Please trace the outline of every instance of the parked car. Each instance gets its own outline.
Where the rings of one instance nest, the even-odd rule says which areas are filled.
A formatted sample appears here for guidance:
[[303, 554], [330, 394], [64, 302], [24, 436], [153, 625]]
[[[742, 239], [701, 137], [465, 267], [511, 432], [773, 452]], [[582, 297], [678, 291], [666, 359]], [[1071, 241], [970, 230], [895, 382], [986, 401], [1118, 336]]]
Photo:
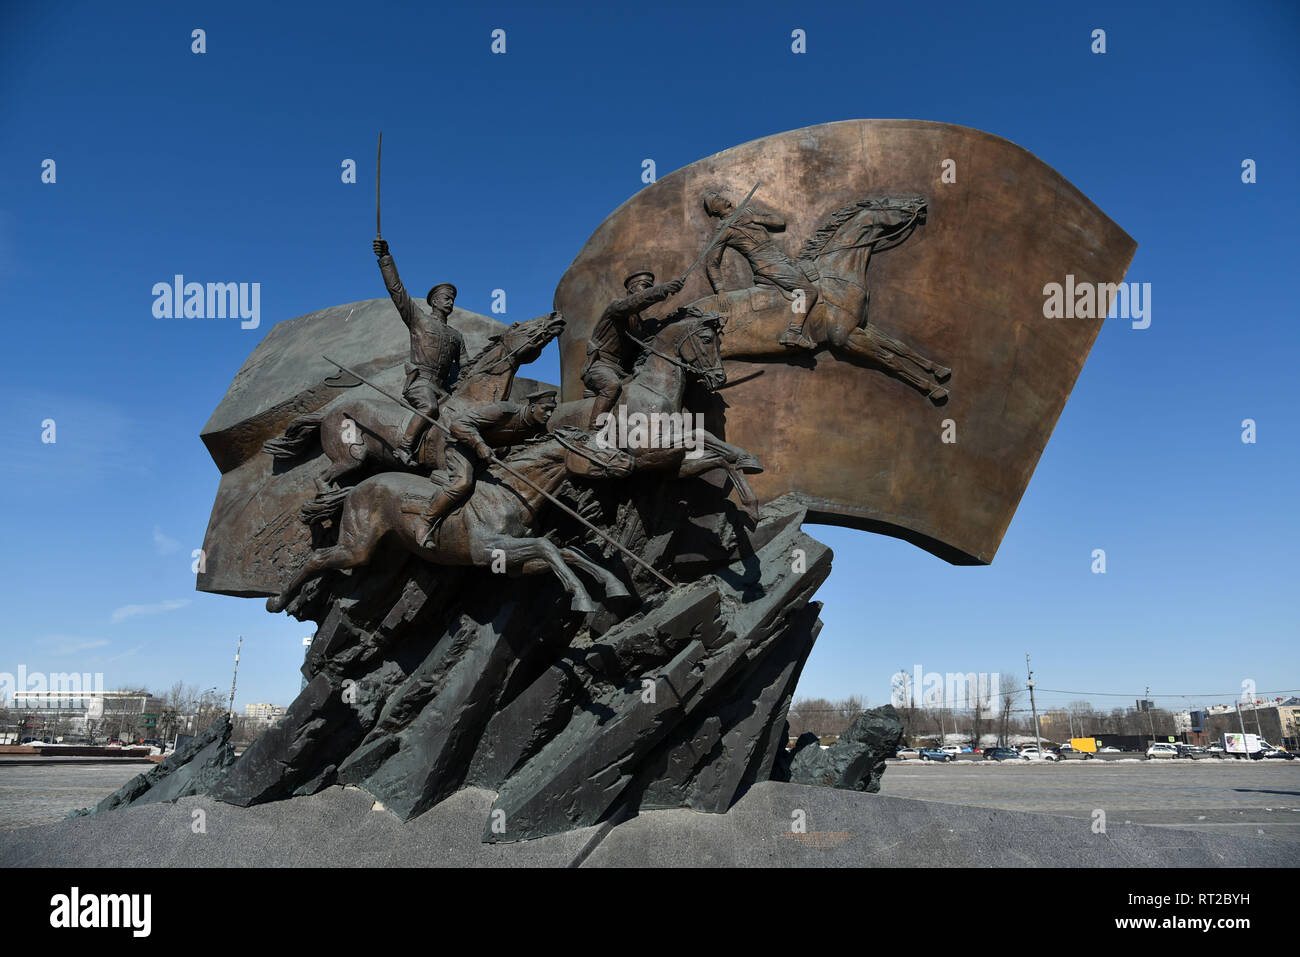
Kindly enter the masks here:
[[1099, 749], [1098, 753], [1121, 753], [1121, 749], [1113, 746], [1106, 746]]
[[918, 757], [919, 753], [918, 748], [909, 747], [899, 747], [895, 753], [895, 757], [899, 759], [914, 759]]
[[1177, 746], [1171, 743], [1153, 743], [1146, 751], [1146, 758], [1176, 758], [1180, 756]]
[[984, 748], [983, 756], [984, 760], [992, 760], [996, 761], [1011, 760], [1020, 760], [1021, 756], [1020, 753], [1010, 748], [1002, 747]]
[[1179, 757], [1188, 758], [1202, 758], [1210, 756], [1207, 749], [1201, 746], [1178, 744], [1176, 746]]
[[1291, 760], [1296, 758], [1296, 754], [1292, 752], [1279, 748], [1274, 747], [1265, 750], [1263, 755], [1264, 759], [1278, 759]]
[[919, 758], [922, 760], [941, 761], [955, 761], [955, 756], [941, 749], [929, 748], [923, 748], [919, 750]]

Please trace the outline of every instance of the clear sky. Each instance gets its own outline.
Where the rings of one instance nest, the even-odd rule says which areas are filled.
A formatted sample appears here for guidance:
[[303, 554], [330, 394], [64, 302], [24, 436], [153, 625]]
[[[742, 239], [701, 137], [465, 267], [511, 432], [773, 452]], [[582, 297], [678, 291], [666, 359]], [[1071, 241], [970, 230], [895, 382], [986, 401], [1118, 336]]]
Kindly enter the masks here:
[[[174, 3], [0, 4], [0, 310], [6, 342], [0, 397], [1, 564], [0, 671], [103, 671], [107, 685], [228, 687], [237, 634], [245, 637], [238, 702], [290, 702], [309, 625], [265, 613], [261, 602], [195, 592], [190, 553], [200, 545], [219, 476], [197, 435], [241, 364], [273, 323], [334, 304], [385, 295], [371, 252], [374, 133], [385, 130], [384, 231], [400, 261], [459, 285], [461, 307], [488, 314], [492, 289], [507, 289], [510, 320], [546, 312], [558, 278], [600, 220], [641, 187], [642, 159], [654, 158], [660, 176], [725, 148], [783, 130], [850, 118], [916, 118], [968, 125], [1010, 139], [1054, 166], [1140, 243], [1128, 279], [1152, 284], [1151, 328], [1107, 321], [992, 567], [953, 567], [905, 542], [843, 529], [810, 528], [836, 550], [835, 571], [820, 593], [825, 625], [798, 692], [885, 702], [895, 670], [1022, 672], [1030, 651], [1046, 705], [1086, 696], [1100, 706], [1130, 704], [1148, 685], [1163, 707], [1227, 700], [1248, 679], [1263, 693], [1300, 689], [1296, 604], [1296, 414], [1296, 252], [1300, 7], [1293, 3], [960, 3], [541, 5]], [[151, 287], [179, 273], [200, 281], [261, 282], [261, 322], [155, 319]], [[558, 383], [555, 347], [524, 374]], [[357, 160], [358, 183], [341, 183], [340, 163]], [[1092, 549], [1106, 549], [1107, 574], [1092, 574]], [[1256, 160], [1258, 183], [1242, 184], [1244, 158]], [[506, 30], [506, 55], [490, 53], [495, 28]], [[791, 52], [792, 30], [806, 30], [807, 53]], [[1244, 418], [1257, 421], [1257, 443], [1241, 442]], [[206, 30], [206, 53], [191, 53], [193, 29]], [[1095, 28], [1106, 30], [1106, 53], [1090, 53]], [[42, 420], [55, 419], [57, 442], [42, 443]], [[42, 183], [44, 159], [55, 160], [56, 182]]]

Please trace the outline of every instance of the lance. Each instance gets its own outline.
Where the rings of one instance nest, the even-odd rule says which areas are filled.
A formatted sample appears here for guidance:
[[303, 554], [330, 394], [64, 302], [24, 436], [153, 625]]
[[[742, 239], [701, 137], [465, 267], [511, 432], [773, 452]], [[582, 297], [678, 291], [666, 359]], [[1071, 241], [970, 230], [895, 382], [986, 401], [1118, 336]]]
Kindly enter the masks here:
[[684, 283], [686, 279], [703, 261], [715, 247], [728, 227], [732, 224], [744, 209], [756, 191], [760, 183], [756, 182], [744, 200], [720, 226], [716, 234], [704, 251], [679, 279]]
[[[649, 572], [670, 589], [676, 587], [674, 583], [633, 552], [594, 525], [553, 495], [494, 455], [489, 454], [489, 460], [528, 485], [566, 513]], [[450, 437], [455, 438], [448, 428], [436, 419], [416, 409], [408, 403], [338, 362], [326, 356], [321, 356], [327, 361], [360, 380], [399, 405], [420, 416]]]
[[382, 129], [378, 136], [378, 140], [376, 170], [376, 238], [381, 238], [380, 217], [380, 184], [382, 149]]

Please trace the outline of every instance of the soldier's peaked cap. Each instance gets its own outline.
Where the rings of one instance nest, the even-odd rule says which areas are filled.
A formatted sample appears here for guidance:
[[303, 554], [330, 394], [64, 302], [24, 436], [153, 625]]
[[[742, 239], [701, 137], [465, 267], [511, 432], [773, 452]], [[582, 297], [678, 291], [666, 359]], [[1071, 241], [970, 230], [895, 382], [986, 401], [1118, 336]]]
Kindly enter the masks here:
[[527, 401], [531, 403], [539, 402], [548, 398], [554, 399], [559, 395], [557, 390], [552, 389], [550, 390], [544, 390], [535, 392], [527, 396]]
[[638, 279], [644, 277], [653, 283], [655, 278], [654, 273], [647, 269], [641, 269], [628, 275], [624, 283], [625, 289], [629, 289], [633, 282]]
[[457, 289], [452, 283], [439, 283], [432, 287], [429, 291], [426, 297], [426, 301], [431, 305], [434, 294], [443, 289], [448, 290], [454, 299], [457, 294]]

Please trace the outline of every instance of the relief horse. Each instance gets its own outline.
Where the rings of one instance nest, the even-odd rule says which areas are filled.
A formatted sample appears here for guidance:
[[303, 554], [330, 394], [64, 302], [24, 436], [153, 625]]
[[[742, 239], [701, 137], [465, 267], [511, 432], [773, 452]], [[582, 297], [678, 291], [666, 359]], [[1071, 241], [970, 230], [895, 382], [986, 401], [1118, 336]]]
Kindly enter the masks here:
[[[840, 208], [823, 223], [806, 242], [796, 261], [818, 290], [818, 297], [808, 315], [803, 332], [841, 359], [882, 369], [938, 403], [947, 400], [949, 390], [941, 384], [949, 379], [951, 370], [868, 322], [869, 292], [865, 285], [870, 256], [902, 244], [927, 217], [928, 202], [919, 195], [872, 197]], [[758, 285], [744, 289], [722, 292], [696, 301], [691, 308], [716, 310], [725, 318], [722, 358], [753, 359], [791, 357], [792, 351], [778, 342], [790, 319], [791, 303], [776, 286]]]

